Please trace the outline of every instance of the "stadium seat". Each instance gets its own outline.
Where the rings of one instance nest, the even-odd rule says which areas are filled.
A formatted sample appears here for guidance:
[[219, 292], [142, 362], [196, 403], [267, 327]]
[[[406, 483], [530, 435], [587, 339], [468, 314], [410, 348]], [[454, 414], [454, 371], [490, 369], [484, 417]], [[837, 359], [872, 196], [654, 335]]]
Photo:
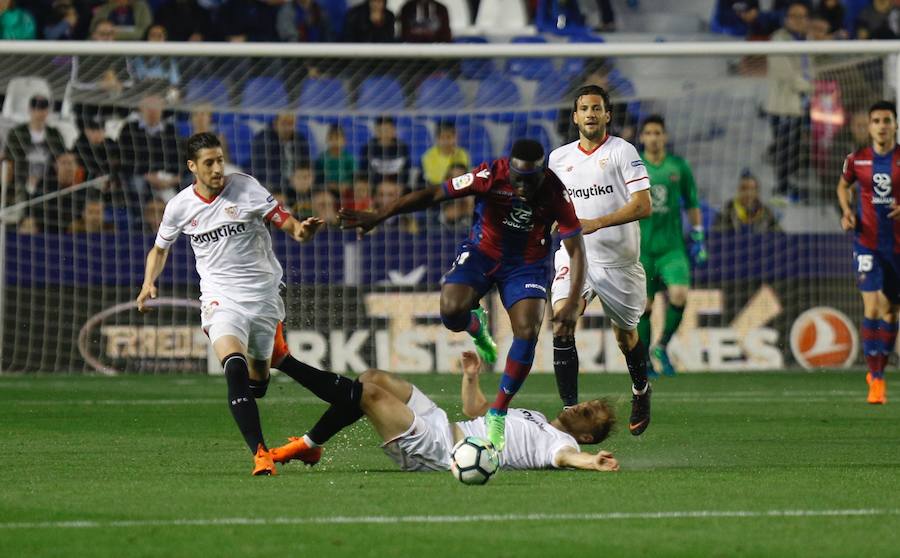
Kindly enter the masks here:
[[[507, 73], [514, 76], [532, 80], [541, 78], [541, 76], [551, 73], [554, 69], [552, 60], [548, 58], [512, 58], [507, 61], [506, 69]], [[519, 36], [513, 38], [511, 42], [515, 44], [543, 44], [547, 42], [545, 38], [540, 36]]]
[[458, 109], [465, 106], [465, 97], [459, 85], [451, 78], [440, 76], [433, 76], [425, 79], [418, 87], [416, 91], [416, 96], [414, 107], [421, 110], [450, 109]]
[[227, 145], [229, 161], [245, 169], [249, 169], [254, 131], [247, 119], [238, 117], [232, 113], [214, 113], [213, 118], [216, 128], [223, 136]]
[[475, 19], [475, 26], [483, 31], [492, 30], [496, 31], [523, 30], [528, 29], [528, 14], [523, 0], [492, 0], [480, 2], [478, 12]]
[[464, 148], [469, 152], [472, 166], [475, 167], [484, 162], [491, 162], [495, 157], [493, 150], [490, 136], [485, 126], [475, 120], [465, 124], [457, 124], [457, 135], [459, 145]]
[[405, 98], [402, 87], [396, 79], [386, 76], [373, 76], [365, 79], [360, 86], [357, 108], [361, 110], [401, 110], [405, 108]]
[[516, 140], [526, 138], [538, 141], [544, 147], [545, 157], [560, 143], [555, 141], [545, 126], [538, 123], [530, 123], [523, 126], [517, 124], [511, 128], [506, 145], [504, 149], [504, 153], [510, 153], [512, 145]]
[[564, 97], [571, 87], [569, 77], [556, 72], [550, 72], [542, 76], [538, 81], [533, 100], [533, 104], [539, 107], [550, 105], [557, 107], [564, 102]]
[[269, 76], [262, 76], [248, 79], [243, 88], [241, 99], [241, 108], [268, 109], [281, 109], [287, 107], [289, 103], [289, 98], [283, 82], [280, 78]]
[[[584, 58], [570, 57], [572, 58], [564, 58], [561, 65], [560, 70], [564, 76], [571, 78], [581, 73], [584, 69], [586, 62]], [[582, 33], [571, 36], [569, 40], [570, 43], [604, 43], [605, 41], [601, 36], [590, 33]]]
[[302, 83], [298, 103], [299, 109], [329, 109], [348, 105], [348, 95], [342, 79], [336, 78], [307, 78]]
[[49, 83], [45, 78], [37, 76], [24, 76], [10, 79], [7, 87], [2, 109], [2, 117], [18, 122], [26, 122], [29, 118], [29, 101], [33, 95], [42, 95], [51, 101], [51, 110], [53, 97]]
[[508, 108], [512, 111], [521, 101], [521, 93], [517, 84], [510, 79], [500, 76], [495, 76], [480, 83], [474, 99], [474, 106], [477, 108]]
[[[482, 80], [496, 73], [496, 68], [492, 59], [482, 59], [471, 58], [460, 60], [460, 76], [462, 79], [475, 80]], [[489, 40], [480, 36], [468, 36], [454, 38], [454, 42], [460, 44], [487, 44]]]
[[228, 86], [224, 80], [214, 77], [202, 77], [200, 78], [193, 78], [188, 81], [185, 94], [185, 102], [189, 104], [207, 102], [217, 106], [229, 106], [230, 102]]
[[415, 165], [420, 161], [422, 156], [434, 143], [434, 139], [433, 134], [426, 121], [419, 119], [405, 117], [396, 119], [397, 137], [409, 146], [411, 158]]

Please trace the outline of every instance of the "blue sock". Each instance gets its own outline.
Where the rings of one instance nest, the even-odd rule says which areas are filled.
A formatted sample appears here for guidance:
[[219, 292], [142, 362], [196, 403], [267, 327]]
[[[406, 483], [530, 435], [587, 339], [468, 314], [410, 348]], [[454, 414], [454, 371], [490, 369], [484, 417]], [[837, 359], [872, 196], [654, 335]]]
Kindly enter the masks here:
[[511, 401], [524, 382], [532, 367], [537, 339], [528, 340], [514, 337], [509, 351], [503, 376], [501, 380], [496, 399], [491, 408], [505, 414]]

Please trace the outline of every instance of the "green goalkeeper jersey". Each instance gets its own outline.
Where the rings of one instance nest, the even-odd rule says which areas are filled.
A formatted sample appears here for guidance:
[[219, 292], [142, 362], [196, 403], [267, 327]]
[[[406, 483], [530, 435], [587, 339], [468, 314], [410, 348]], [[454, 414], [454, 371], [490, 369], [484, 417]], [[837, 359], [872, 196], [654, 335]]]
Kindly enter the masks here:
[[657, 257], [675, 250], [685, 251], [682, 217], [682, 208], [691, 209], [699, 206], [695, 181], [689, 164], [683, 159], [677, 156], [667, 154], [659, 166], [650, 163], [641, 153], [646, 167], [651, 185], [652, 214], [648, 217], [640, 220], [641, 238], [641, 257]]

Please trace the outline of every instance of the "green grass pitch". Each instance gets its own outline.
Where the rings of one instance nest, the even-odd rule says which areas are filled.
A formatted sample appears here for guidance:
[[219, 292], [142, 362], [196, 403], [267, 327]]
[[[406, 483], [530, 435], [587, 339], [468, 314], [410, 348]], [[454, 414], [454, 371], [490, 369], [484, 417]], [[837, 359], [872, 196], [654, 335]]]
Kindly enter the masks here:
[[[292, 463], [270, 478], [250, 477], [251, 459], [227, 411], [224, 379], [203, 377], [146, 377], [0, 376], [0, 556], [405, 556], [551, 557], [556, 556], [900, 556], [900, 399], [881, 407], [866, 405], [864, 375], [857, 373], [759, 373], [687, 375], [655, 381], [653, 423], [642, 438], [631, 437], [623, 424], [604, 445], [621, 461], [620, 473], [560, 471], [502, 472], [484, 487], [463, 486], [448, 473], [400, 473], [380, 450], [374, 433], [365, 420], [338, 434], [315, 469]], [[301, 387], [279, 377], [260, 404], [267, 440], [274, 445], [307, 429], [325, 407]], [[455, 418], [460, 418], [459, 376], [431, 375], [410, 377]], [[551, 375], [532, 375], [513, 403], [552, 414], [559, 408]], [[610, 396], [627, 422], [627, 375], [583, 375], [583, 396]], [[493, 394], [498, 376], [481, 378], [486, 393]]]

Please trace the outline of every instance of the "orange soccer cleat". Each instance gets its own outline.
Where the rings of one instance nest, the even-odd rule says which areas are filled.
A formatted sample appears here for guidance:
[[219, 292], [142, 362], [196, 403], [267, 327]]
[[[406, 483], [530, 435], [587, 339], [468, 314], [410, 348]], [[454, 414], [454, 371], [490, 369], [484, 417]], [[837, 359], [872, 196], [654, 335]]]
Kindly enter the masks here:
[[271, 476], [277, 474], [275, 466], [271, 452], [265, 448], [262, 444], [260, 444], [254, 457], [254, 468], [252, 474], [255, 476]]
[[277, 324], [274, 340], [273, 350], [271, 358], [271, 365], [276, 368], [290, 352], [285, 338], [283, 321]]
[[289, 443], [271, 450], [272, 457], [275, 462], [284, 464], [294, 459], [299, 459], [305, 464], [311, 466], [317, 464], [321, 458], [323, 448], [320, 446], [314, 447], [310, 447], [303, 437], [289, 437]]
[[872, 378], [869, 387], [867, 402], [871, 404], [884, 404], [887, 402], [886, 393], [886, 384], [884, 378]]

